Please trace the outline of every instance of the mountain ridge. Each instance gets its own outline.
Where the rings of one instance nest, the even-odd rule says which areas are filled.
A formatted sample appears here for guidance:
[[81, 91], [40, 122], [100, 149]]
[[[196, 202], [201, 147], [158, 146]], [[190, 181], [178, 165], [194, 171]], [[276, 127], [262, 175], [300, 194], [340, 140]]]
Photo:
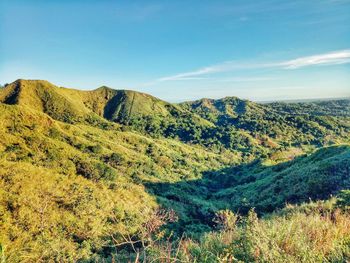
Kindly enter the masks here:
[[[225, 148], [235, 150], [243, 145], [242, 149], [251, 149], [258, 145], [257, 149], [262, 155], [266, 154], [266, 145], [281, 148], [287, 147], [284, 141], [285, 136], [289, 136], [294, 145], [326, 145], [331, 138], [344, 137], [350, 128], [350, 123], [347, 118], [350, 114], [350, 100], [341, 101], [323, 102], [316, 104], [289, 104], [283, 103], [261, 104], [233, 97], [226, 97], [222, 99], [205, 99], [177, 104], [172, 104], [147, 94], [128, 90], [115, 90], [105, 86], [89, 91], [83, 91], [58, 87], [46, 81], [24, 80], [17, 80], [0, 91], [0, 102], [24, 105], [33, 109], [42, 111], [57, 120], [73, 123], [78, 122], [101, 123], [112, 121], [148, 136], [155, 137], [177, 138], [182, 141], [213, 147], [217, 149]], [[331, 127], [335, 125], [340, 127], [336, 129]], [[336, 109], [334, 114], [329, 113]]]
[[[7, 85], [4, 89], [0, 90], [0, 102], [8, 104], [18, 104], [33, 108], [50, 114], [49, 110], [45, 108], [44, 96], [54, 99], [56, 99], [68, 109], [71, 119], [75, 113], [80, 117], [90, 111], [109, 120], [122, 120], [130, 118], [135, 109], [138, 114], [147, 116], [149, 115], [158, 114], [163, 116], [170, 115], [170, 111], [183, 111], [175, 105], [170, 104], [148, 94], [143, 93], [130, 90], [117, 90], [102, 86], [94, 90], [81, 90], [65, 88], [56, 86], [47, 81], [41, 80], [27, 80], [19, 79], [12, 83]], [[68, 113], [63, 109], [58, 109], [55, 104], [56, 102], [52, 100], [48, 101], [55, 110], [60, 110], [61, 114]]]
[[[171, 104], [177, 104], [190, 103], [202, 101], [215, 101], [229, 99], [236, 99], [244, 101], [247, 101], [258, 104], [264, 104], [283, 103], [288, 104], [293, 103], [291, 104], [304, 103], [324, 102], [339, 101], [346, 101], [350, 100], [350, 97], [346, 96], [346, 97], [322, 98], [298, 99], [275, 100], [265, 101], [256, 101], [247, 99], [243, 99], [233, 95], [234, 96], [225, 96], [221, 98], [215, 98], [217, 99], [207, 97], [191, 100], [178, 102], [174, 102]], [[18, 82], [38, 82], [47, 83], [51, 85], [59, 88], [72, 90], [80, 92], [92, 92], [100, 90], [122, 91], [129, 92], [133, 92], [153, 97], [159, 100], [166, 101], [150, 94], [130, 89], [115, 89], [108, 86], [103, 85], [98, 87], [94, 89], [83, 89], [67, 87], [58, 86], [46, 80], [40, 79], [18, 79], [10, 83], [6, 83], [2, 88], [3, 89], [9, 85]]]

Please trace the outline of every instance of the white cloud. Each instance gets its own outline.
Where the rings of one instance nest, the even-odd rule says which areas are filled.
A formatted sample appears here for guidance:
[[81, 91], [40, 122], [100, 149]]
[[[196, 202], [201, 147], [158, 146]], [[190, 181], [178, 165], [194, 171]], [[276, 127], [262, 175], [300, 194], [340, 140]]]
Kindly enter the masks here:
[[244, 63], [237, 61], [228, 61], [210, 66], [206, 67], [200, 68], [196, 70], [159, 78], [152, 82], [147, 84], [153, 84], [158, 82], [186, 80], [197, 80], [206, 79], [205, 75], [206, 76], [213, 74], [227, 72], [233, 72], [238, 70], [242, 70], [270, 68], [292, 69], [296, 69], [309, 66], [322, 65], [332, 65], [350, 63], [350, 49], [346, 50], [335, 51], [327, 53], [309, 56], [302, 57], [290, 60], [277, 62], [253, 63]]
[[341, 50], [343, 51], [338, 51], [322, 54], [304, 57], [299, 58], [280, 63], [280, 65], [287, 69], [295, 69], [308, 66], [319, 65], [332, 65], [348, 63], [350, 62], [350, 50]]
[[257, 64], [249, 63], [241, 63], [237, 61], [229, 61], [218, 64], [202, 68], [192, 71], [181, 73], [175, 75], [163, 77], [156, 80], [156, 82], [184, 80], [202, 79], [204, 78], [199, 76], [203, 76], [212, 74], [216, 73], [229, 72], [237, 70], [247, 69], [262, 68], [270, 67], [274, 65], [275, 64], [261, 64], [255, 63]]
[[201, 68], [197, 70], [178, 74], [170, 76], [160, 78], [156, 81], [162, 82], [163, 81], [170, 81], [179, 80], [192, 79], [197, 77], [200, 76], [209, 74], [214, 73], [224, 72], [229, 70], [232, 69], [232, 62], [225, 62], [220, 64], [214, 65], [207, 67]]

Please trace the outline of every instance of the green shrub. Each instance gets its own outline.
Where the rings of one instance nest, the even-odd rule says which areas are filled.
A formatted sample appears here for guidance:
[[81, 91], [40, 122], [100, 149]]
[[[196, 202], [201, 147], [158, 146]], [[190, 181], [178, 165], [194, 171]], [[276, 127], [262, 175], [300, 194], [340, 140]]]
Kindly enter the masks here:
[[117, 177], [117, 175], [114, 169], [103, 163], [90, 160], [84, 160], [80, 159], [75, 161], [76, 168], [76, 172], [86, 178], [97, 181], [98, 180], [102, 179], [108, 181], [114, 181]]
[[350, 210], [350, 190], [343, 190], [337, 195], [337, 199], [336, 206], [337, 206], [344, 210]]

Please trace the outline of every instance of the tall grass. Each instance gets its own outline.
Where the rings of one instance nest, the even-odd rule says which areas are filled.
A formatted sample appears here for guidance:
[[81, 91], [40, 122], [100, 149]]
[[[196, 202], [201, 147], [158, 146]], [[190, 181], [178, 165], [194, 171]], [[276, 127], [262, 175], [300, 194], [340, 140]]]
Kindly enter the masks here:
[[259, 219], [254, 211], [250, 211], [247, 217], [240, 218], [235, 227], [211, 232], [203, 236], [199, 241], [184, 238], [175, 243], [163, 243], [153, 248], [153, 262], [160, 262], [270, 262], [283, 263], [288, 262], [292, 263], [303, 262], [350, 262], [350, 215], [338, 209], [327, 210], [326, 204], [322, 209], [313, 203], [309, 206], [309, 213], [305, 213], [305, 207], [289, 207], [283, 211], [266, 218]]

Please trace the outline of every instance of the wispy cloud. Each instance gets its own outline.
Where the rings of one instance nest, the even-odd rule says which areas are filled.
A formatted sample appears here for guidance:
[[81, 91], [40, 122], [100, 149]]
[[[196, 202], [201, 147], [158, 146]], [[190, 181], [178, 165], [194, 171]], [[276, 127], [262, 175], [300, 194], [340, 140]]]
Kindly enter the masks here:
[[258, 63], [243, 63], [236, 61], [229, 61], [206, 67], [201, 68], [197, 70], [186, 72], [160, 78], [155, 81], [160, 82], [167, 81], [188, 80], [201, 79], [205, 78], [201, 76], [206, 76], [217, 73], [229, 72], [237, 70], [247, 69], [262, 68], [271, 67], [275, 65], [276, 64]]
[[[233, 72], [239, 70], [261, 69], [268, 68], [276, 68], [288, 70], [320, 65], [332, 65], [350, 63], [350, 49], [346, 50], [335, 51], [327, 53], [309, 56], [301, 57], [295, 59], [276, 62], [250, 63], [244, 63], [237, 61], [228, 61], [191, 71], [163, 77], [159, 78], [152, 82], [147, 84], [152, 84], [158, 82], [172, 81], [189, 80], [198, 80], [207, 79], [209, 75], [220, 73], [229, 72]], [[238, 78], [232, 81], [243, 81]]]
[[194, 79], [198, 79], [198, 76], [221, 72], [224, 72], [228, 70], [232, 69], [232, 67], [231, 62], [225, 62], [220, 64], [202, 68], [193, 71], [182, 73], [177, 74], [175, 75], [164, 77], [158, 79], [156, 80], [160, 82], [164, 81], [168, 81]]
[[295, 69], [308, 66], [319, 65], [332, 65], [349, 63], [350, 61], [350, 50], [341, 50], [343, 51], [338, 51], [322, 54], [304, 57], [299, 58], [280, 63], [283, 66], [287, 69]]

